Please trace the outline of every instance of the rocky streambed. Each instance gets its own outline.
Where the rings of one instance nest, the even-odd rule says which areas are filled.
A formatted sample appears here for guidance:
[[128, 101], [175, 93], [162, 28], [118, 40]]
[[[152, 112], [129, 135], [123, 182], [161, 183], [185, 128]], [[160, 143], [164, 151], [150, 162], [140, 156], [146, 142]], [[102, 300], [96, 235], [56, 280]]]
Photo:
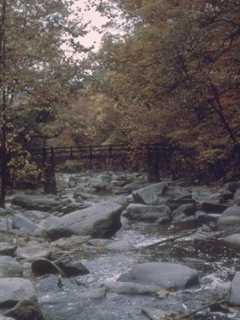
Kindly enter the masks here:
[[59, 177], [58, 185], [59, 193], [54, 197], [31, 191], [12, 195], [9, 199], [8, 208], [0, 210], [0, 301], [0, 319], [39, 320], [72, 320], [181, 319], [240, 319], [240, 291], [240, 182], [232, 182], [219, 187], [186, 186], [183, 182], [176, 182], [165, 180], [155, 184], [148, 184], [144, 176], [138, 174], [104, 172], [106, 173], [63, 175]]

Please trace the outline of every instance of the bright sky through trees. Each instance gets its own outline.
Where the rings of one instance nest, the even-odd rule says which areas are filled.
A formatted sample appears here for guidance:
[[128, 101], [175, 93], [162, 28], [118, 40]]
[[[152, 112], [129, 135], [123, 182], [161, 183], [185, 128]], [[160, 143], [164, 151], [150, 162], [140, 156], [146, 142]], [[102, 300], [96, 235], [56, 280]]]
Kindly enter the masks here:
[[97, 49], [99, 46], [101, 41], [101, 37], [102, 35], [97, 30], [97, 28], [99, 28], [106, 23], [106, 18], [102, 16], [93, 9], [89, 10], [86, 10], [88, 1], [84, 0], [76, 0], [75, 3], [76, 1], [75, 7], [77, 11], [79, 7], [82, 11], [82, 13], [85, 20], [90, 22], [88, 29], [89, 32], [86, 37], [82, 40], [82, 44], [89, 46], [94, 45]]

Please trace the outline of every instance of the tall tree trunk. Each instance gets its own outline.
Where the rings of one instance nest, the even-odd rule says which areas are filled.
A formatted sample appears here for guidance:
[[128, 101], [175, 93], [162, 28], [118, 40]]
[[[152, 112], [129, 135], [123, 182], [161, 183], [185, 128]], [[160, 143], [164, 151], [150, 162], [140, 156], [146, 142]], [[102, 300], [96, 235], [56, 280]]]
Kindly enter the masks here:
[[213, 108], [218, 115], [221, 121], [223, 126], [234, 144], [238, 144], [238, 141], [234, 133], [232, 128], [230, 126], [224, 114], [223, 107], [221, 103], [218, 90], [216, 86], [212, 84], [211, 83], [211, 87], [214, 98], [214, 101], [213, 98], [211, 104]]
[[3, 207], [5, 206], [6, 191], [7, 179], [7, 162], [6, 131], [6, 117], [7, 99], [6, 84], [5, 82], [6, 64], [6, 12], [7, 0], [1, 0], [1, 9], [0, 42], [0, 70], [1, 72], [0, 77], [1, 105], [1, 115], [0, 119], [1, 123], [0, 144], [0, 155], [1, 175], [0, 206]]

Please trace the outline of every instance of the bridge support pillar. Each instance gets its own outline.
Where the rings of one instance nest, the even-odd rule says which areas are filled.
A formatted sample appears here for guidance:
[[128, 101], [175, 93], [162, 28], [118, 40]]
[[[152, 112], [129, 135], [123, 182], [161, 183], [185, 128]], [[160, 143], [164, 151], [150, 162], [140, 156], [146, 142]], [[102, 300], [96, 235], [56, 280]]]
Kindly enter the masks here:
[[55, 149], [51, 148], [51, 153], [49, 162], [47, 161], [46, 160], [45, 165], [43, 171], [44, 191], [45, 193], [50, 194], [56, 194], [57, 192], [57, 187], [55, 169], [55, 163], [54, 150]]
[[44, 169], [44, 178], [43, 176], [44, 182], [44, 192], [48, 194], [56, 194], [57, 192], [57, 186], [56, 181], [55, 170], [52, 170], [52, 166], [48, 164], [47, 164]]
[[148, 165], [147, 169], [148, 179], [149, 182], [159, 182], [160, 180], [160, 162], [159, 164], [160, 156], [160, 150], [159, 145], [155, 144], [154, 145], [148, 146]]

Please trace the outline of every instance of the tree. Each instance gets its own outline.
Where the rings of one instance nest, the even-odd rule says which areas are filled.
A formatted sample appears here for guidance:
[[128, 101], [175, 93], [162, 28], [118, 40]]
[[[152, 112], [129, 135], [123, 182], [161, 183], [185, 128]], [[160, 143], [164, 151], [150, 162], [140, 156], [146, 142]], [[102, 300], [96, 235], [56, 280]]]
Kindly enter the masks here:
[[[81, 81], [83, 74], [80, 61], [65, 52], [64, 46], [72, 53], [86, 51], [79, 41], [79, 36], [85, 35], [84, 26], [79, 17], [72, 19], [71, 1], [59, 0], [48, 1], [44, 0], [1, 0], [0, 7], [0, 66], [1, 70], [0, 79], [0, 92], [1, 100], [0, 104], [1, 114], [0, 124], [1, 168], [1, 186], [0, 205], [4, 206], [6, 190], [7, 170], [9, 166], [9, 155], [19, 147], [19, 140], [22, 145], [31, 139], [31, 132], [44, 130], [44, 125], [48, 120], [56, 117], [57, 109], [61, 106], [68, 104], [68, 98], [71, 93], [74, 82]], [[29, 117], [30, 121], [24, 121]]]
[[[95, 71], [103, 70], [102, 77], [97, 81], [100, 91], [116, 101], [122, 113], [122, 119], [121, 123], [128, 131], [129, 141], [153, 141], [163, 136], [185, 144], [192, 144], [200, 153], [200, 158], [210, 161], [209, 157], [213, 156], [215, 161], [217, 153], [222, 156], [226, 150], [232, 149], [239, 141], [240, 128], [239, 95], [239, 82], [240, 12], [240, 0], [223, 1], [219, 0], [197, 1], [182, 1], [128, 0], [122, 1], [110, 0], [104, 2], [108, 12], [111, 5], [119, 7], [128, 19], [128, 32], [118, 41], [106, 42], [98, 56], [99, 62]], [[224, 143], [228, 147], [223, 149]]]

